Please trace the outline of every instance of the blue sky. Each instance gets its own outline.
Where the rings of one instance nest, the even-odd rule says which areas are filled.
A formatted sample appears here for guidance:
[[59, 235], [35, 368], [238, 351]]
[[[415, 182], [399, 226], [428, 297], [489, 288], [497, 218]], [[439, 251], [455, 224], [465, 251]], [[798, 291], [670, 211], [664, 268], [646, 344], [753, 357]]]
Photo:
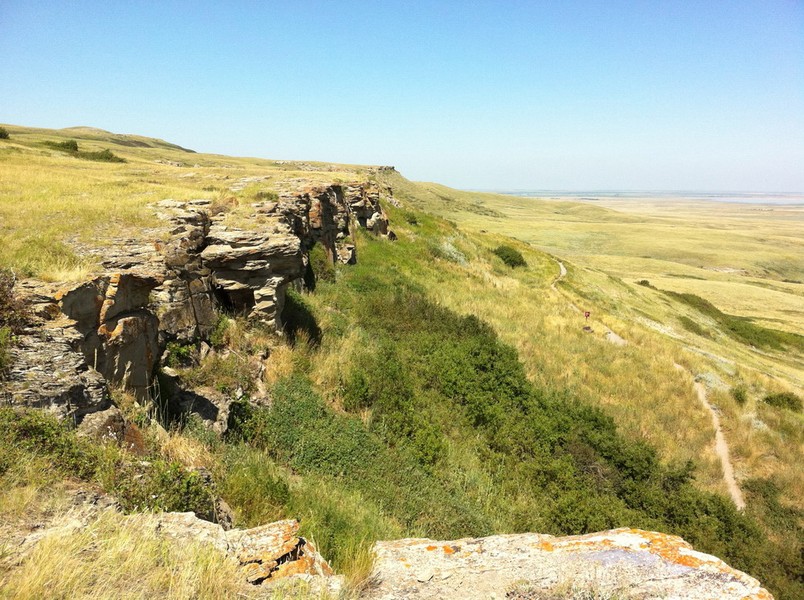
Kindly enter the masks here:
[[83, 125], [162, 138], [199, 151], [271, 158], [395, 165], [406, 177], [477, 189], [568, 189], [804, 191], [804, 2], [789, 0], [733, 1], [467, 2], [158, 2], [154, 1], [58, 2], [0, 0], [0, 122], [54, 128]]

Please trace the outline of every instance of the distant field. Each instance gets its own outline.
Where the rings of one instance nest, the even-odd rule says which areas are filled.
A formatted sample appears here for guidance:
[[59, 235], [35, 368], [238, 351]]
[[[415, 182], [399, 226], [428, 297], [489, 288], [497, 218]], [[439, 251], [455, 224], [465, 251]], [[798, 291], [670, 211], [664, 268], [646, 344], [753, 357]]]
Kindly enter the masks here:
[[585, 268], [598, 269], [630, 283], [646, 279], [660, 289], [698, 294], [711, 301], [724, 312], [753, 319], [767, 326], [804, 334], [804, 223], [804, 205], [731, 204], [680, 198], [631, 198], [624, 200], [607, 198], [585, 201], [574, 199], [546, 199], [462, 192], [458, 203], [444, 200], [446, 188], [435, 184], [421, 184], [433, 194], [429, 207], [446, 217], [471, 227], [514, 237]]

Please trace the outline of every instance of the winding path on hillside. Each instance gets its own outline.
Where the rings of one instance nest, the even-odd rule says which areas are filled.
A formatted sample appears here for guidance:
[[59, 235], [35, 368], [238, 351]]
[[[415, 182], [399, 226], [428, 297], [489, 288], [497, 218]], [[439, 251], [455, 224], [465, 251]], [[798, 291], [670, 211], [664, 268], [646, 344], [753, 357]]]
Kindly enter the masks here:
[[[599, 324], [604, 328], [604, 339], [609, 342], [619, 346], [624, 346], [628, 344], [627, 340], [623, 338], [612, 330], [602, 323]], [[556, 292], [561, 293], [557, 288], [557, 283], [567, 275], [568, 271], [562, 261], [555, 259], [559, 267], [559, 275], [555, 278], [551, 284], [551, 289]], [[569, 301], [569, 305], [577, 312], [584, 314], [583, 310], [571, 301]]]
[[[675, 368], [685, 373], [692, 378], [694, 389], [699, 400], [710, 414], [715, 432], [715, 452], [721, 462], [724, 482], [735, 505], [740, 510], [745, 509], [745, 501], [741, 490], [736, 481], [728, 447], [721, 425], [717, 409], [709, 402], [706, 388], [704, 384], [695, 380], [691, 373], [680, 364], [674, 363]], [[628, 344], [626, 340], [604, 325], [605, 331], [604, 337], [608, 341], [619, 346], [624, 346]], [[564, 294], [557, 289], [557, 283], [567, 275], [567, 270], [563, 262], [556, 258], [559, 268], [559, 273], [552, 283], [550, 288], [555, 292]], [[583, 315], [583, 311], [570, 300], [569, 305], [576, 311]]]
[[[736, 507], [742, 511], [745, 507], [745, 501], [742, 492], [737, 483], [734, 474], [734, 469], [730, 457], [729, 449], [721, 425], [717, 409], [708, 401], [708, 395], [705, 385], [701, 382], [693, 380], [693, 385], [698, 398], [702, 404], [710, 413], [715, 431], [715, 452], [721, 462], [723, 473], [723, 477], [730, 495]], [[674, 363], [674, 367], [679, 370], [690, 375], [690, 373], [681, 365]]]

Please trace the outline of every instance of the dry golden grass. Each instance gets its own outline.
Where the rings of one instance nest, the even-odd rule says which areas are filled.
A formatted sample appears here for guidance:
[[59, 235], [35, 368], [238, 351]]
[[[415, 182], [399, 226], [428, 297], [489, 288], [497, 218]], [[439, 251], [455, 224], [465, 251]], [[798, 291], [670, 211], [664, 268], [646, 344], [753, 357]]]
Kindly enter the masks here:
[[[0, 142], [0, 266], [12, 268], [23, 274], [56, 281], [81, 279], [97, 267], [97, 257], [88, 256], [86, 250], [101, 249], [112, 241], [141, 236], [143, 230], [164, 227], [155, 217], [154, 203], [164, 199], [186, 200], [200, 198], [213, 200], [232, 210], [232, 219], [242, 218], [237, 208], [240, 199], [248, 200], [257, 190], [281, 191], [306, 183], [361, 180], [367, 177], [367, 169], [316, 163], [300, 163], [191, 153], [163, 141], [135, 136], [124, 136], [89, 128], [58, 130], [37, 129], [6, 125], [11, 138]], [[75, 138], [81, 150], [97, 151], [109, 148], [127, 163], [106, 163], [80, 159], [46, 146], [45, 142], [61, 142]], [[241, 190], [239, 183], [243, 178], [259, 178], [257, 183], [246, 183]]]
[[284, 345], [279, 345], [274, 348], [269, 357], [265, 362], [265, 368], [263, 376], [264, 382], [269, 386], [274, 384], [278, 381], [292, 374], [295, 367], [295, 357], [292, 349]]
[[209, 467], [215, 463], [215, 459], [207, 446], [197, 439], [183, 435], [176, 431], [171, 431], [164, 439], [161, 444], [160, 453], [165, 459], [179, 463], [188, 468], [205, 467]]
[[131, 598], [220, 599], [236, 597], [239, 588], [237, 564], [210, 546], [186, 542], [181, 544], [159, 537], [154, 528], [144, 527], [138, 520], [124, 517], [113, 511], [107, 511], [84, 527], [56, 530], [41, 541], [19, 567], [12, 570], [2, 584], [4, 597], [22, 600], [38, 600], [42, 598], [84, 599]]

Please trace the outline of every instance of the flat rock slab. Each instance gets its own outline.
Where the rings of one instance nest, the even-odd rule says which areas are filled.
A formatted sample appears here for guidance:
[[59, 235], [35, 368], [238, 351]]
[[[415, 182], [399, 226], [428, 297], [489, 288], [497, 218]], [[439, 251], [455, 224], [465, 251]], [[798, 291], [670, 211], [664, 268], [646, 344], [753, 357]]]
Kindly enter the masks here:
[[754, 578], [730, 567], [718, 558], [696, 551], [680, 537], [632, 529], [619, 529], [580, 536], [558, 537], [536, 534], [501, 535], [484, 538], [441, 541], [414, 539], [380, 542], [375, 545], [376, 560], [372, 586], [363, 597], [377, 600], [439, 598], [531, 600], [545, 597], [544, 592], [559, 591], [572, 598], [574, 594], [592, 593], [621, 598], [662, 598], [667, 600], [740, 599], [773, 599]]

